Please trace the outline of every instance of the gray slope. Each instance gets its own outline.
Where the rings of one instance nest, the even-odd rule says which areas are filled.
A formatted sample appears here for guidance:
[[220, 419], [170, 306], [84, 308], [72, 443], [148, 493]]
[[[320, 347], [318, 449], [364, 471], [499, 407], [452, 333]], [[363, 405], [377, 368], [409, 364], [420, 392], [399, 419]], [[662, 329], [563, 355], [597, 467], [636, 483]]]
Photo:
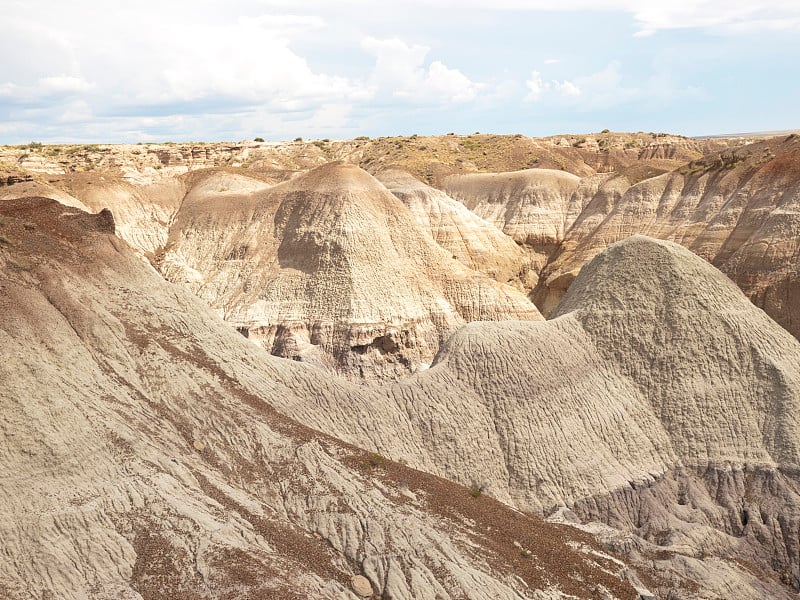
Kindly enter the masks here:
[[[1, 320], [0, 403], [0, 531], [3, 559], [0, 563], [0, 594], [5, 598], [354, 598], [348, 583], [351, 574], [367, 574], [377, 593], [400, 598], [485, 598], [558, 597], [562, 585], [584, 597], [594, 597], [593, 586], [607, 575], [596, 565], [587, 567], [582, 549], [589, 540], [526, 518], [484, 497], [475, 502], [465, 489], [381, 460], [371, 466], [365, 453], [275, 413], [269, 402], [276, 398], [297, 402], [308, 396], [324, 397], [344, 406], [357, 390], [333, 378], [327, 379], [309, 367], [270, 357], [233, 331], [186, 290], [166, 283], [114, 235], [110, 214], [91, 216], [47, 200], [5, 201], [0, 208], [0, 298]], [[539, 558], [524, 562], [510, 543], [512, 534], [534, 548], [529, 529], [549, 540], [534, 549], [545, 565], [550, 554], [572, 556], [569, 570], [548, 577], [556, 586], [550, 590], [538, 569]], [[606, 581], [618, 598], [631, 594], [631, 587], [617, 578]], [[486, 523], [507, 523], [495, 533], [486, 532]], [[483, 530], [476, 539], [472, 526]]]

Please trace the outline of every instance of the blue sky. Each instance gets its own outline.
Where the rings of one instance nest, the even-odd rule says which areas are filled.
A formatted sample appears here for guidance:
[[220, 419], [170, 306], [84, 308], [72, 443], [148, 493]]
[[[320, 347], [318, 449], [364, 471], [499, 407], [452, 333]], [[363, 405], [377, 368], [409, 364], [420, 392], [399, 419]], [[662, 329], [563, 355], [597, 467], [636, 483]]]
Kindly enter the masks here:
[[4, 33], [0, 40], [0, 143], [180, 141], [307, 138], [487, 132], [544, 135], [598, 131], [660, 131], [694, 135], [799, 128], [800, 120], [800, 0], [593, 0], [462, 0], [374, 2], [363, 0], [275, 0], [92, 2], [85, 1], [3, 0], [0, 10]]

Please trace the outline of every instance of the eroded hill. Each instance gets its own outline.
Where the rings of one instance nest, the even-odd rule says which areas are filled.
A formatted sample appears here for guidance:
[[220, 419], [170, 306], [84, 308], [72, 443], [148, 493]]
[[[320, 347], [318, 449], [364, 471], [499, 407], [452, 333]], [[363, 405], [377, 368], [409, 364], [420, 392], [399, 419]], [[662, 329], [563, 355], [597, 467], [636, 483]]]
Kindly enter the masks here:
[[114, 220], [108, 210], [93, 216], [46, 199], [31, 198], [0, 203], [0, 340], [4, 354], [0, 366], [0, 487], [2, 494], [0, 588], [3, 598], [352, 598], [372, 596], [418, 598], [637, 598], [633, 575], [585, 532], [524, 515], [488, 497], [356, 448], [280, 414], [274, 404], [326, 398], [344, 406], [363, 391], [305, 365], [272, 357], [232, 330], [188, 291], [167, 283], [114, 234]]
[[[443, 340], [464, 321], [534, 312], [515, 299], [510, 309], [498, 308], [498, 288], [482, 282], [477, 288], [491, 293], [458, 291], [451, 283], [468, 275], [477, 283], [480, 273], [527, 293], [546, 316], [553, 311], [583, 264], [611, 243], [637, 233], [679, 242], [728, 273], [753, 301], [792, 333], [798, 335], [797, 174], [800, 170], [796, 135], [753, 143], [745, 139], [695, 140], [670, 135], [605, 133], [536, 139], [482, 134], [278, 143], [192, 144], [2, 148], [0, 154], [7, 176], [0, 195], [7, 198], [34, 193], [96, 211], [109, 207], [115, 215], [118, 233], [174, 281], [183, 281], [242, 330], [250, 332], [276, 354], [307, 360], [353, 377], [401, 377], [427, 365]], [[277, 197], [298, 176], [306, 196], [327, 197], [334, 212], [359, 205], [361, 192], [330, 194], [314, 191], [308, 171], [337, 162], [357, 165], [382, 180], [385, 189], [371, 188], [387, 202], [384, 216], [357, 207], [349, 225], [339, 227], [324, 209], [298, 221], [270, 224], [271, 209], [254, 211], [254, 198]], [[287, 230], [300, 222], [323, 238], [338, 241], [326, 250], [332, 261], [306, 272], [313, 282], [329, 281], [330, 289], [312, 285], [301, 291], [302, 270], [284, 270], [277, 265], [275, 240], [301, 239], [306, 233]], [[345, 292], [367, 256], [385, 276], [380, 286], [371, 277]], [[293, 309], [271, 299], [291, 279]], [[385, 234], [397, 228], [404, 230], [404, 242]], [[401, 201], [388, 209], [387, 188]], [[311, 252], [305, 245], [283, 253]], [[257, 216], [267, 221], [242, 225]], [[343, 306], [331, 313], [329, 302]]]
[[[4, 360], [1, 365], [4, 452], [0, 455], [5, 553], [0, 575], [5, 595], [156, 598], [170, 596], [352, 597], [352, 575], [365, 576], [374, 593], [388, 597], [548, 598], [568, 594], [582, 598], [636, 598], [636, 586], [689, 598], [790, 598], [798, 579], [797, 563], [800, 346], [713, 267], [678, 245], [637, 236], [612, 246], [585, 267], [551, 321], [472, 323], [447, 340], [431, 369], [395, 384], [355, 386], [313, 367], [271, 357], [227, 326], [187, 290], [166, 282], [118, 238], [109, 211], [93, 216], [42, 198], [0, 202]], [[554, 525], [511, 509], [508, 505], [572, 525]], [[459, 487], [410, 467], [472, 486]]]

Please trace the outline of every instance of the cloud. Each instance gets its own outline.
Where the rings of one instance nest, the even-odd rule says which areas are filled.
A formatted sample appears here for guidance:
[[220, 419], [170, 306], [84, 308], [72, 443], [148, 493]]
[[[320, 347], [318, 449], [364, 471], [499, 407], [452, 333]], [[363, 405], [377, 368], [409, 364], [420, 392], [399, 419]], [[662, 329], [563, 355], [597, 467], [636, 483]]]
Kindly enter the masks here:
[[[449, 0], [408, 0], [379, 4], [366, 0], [229, 0], [225, 4], [210, 0], [138, 0], [134, 3], [91, 3], [87, 0], [10, 0], [0, 3], [0, 54], [0, 132], [29, 139], [91, 137], [109, 141], [115, 135], [181, 138], [242, 137], [283, 135], [336, 137], [338, 131], [373, 135], [380, 132], [492, 129], [494, 122], [521, 128], [525, 113], [515, 114], [508, 106], [521, 98], [550, 112], [606, 110], [636, 102], [678, 106], [677, 100], [699, 97], [705, 85], [720, 98], [735, 85], [709, 81], [716, 73], [730, 80], [754, 80], [726, 51], [739, 40], [720, 41], [721, 35], [703, 36], [702, 46], [719, 48], [720, 65], [704, 69], [702, 84], [686, 85], [701, 72], [655, 61], [646, 52], [658, 52], [666, 43], [685, 55], [685, 38], [669, 35], [672, 29], [697, 29], [734, 36], [747, 32], [799, 28], [800, 2], [793, 0], [671, 0], [668, 4], [633, 0]], [[615, 44], [593, 44], [583, 35], [580, 39], [531, 33], [529, 45], [506, 52], [500, 48], [508, 40], [484, 37], [480, 30], [486, 22], [512, 24], [513, 35], [542, 23], [574, 22], [577, 29], [592, 23], [599, 10], [613, 16]], [[795, 70], [773, 80], [783, 97], [796, 96]], [[580, 53], [591, 53], [595, 67], [573, 72]], [[641, 36], [656, 35], [652, 40], [619, 39], [626, 23]], [[770, 40], [746, 46], [755, 63]], [[565, 18], [537, 19], [537, 12], [571, 12]], [[531, 74], [525, 56], [546, 58]], [[611, 59], [636, 51], [625, 67]], [[789, 61], [797, 45], [785, 49]]]
[[532, 102], [537, 102], [550, 87], [550, 83], [544, 83], [540, 72], [535, 70], [531, 74], [531, 78], [525, 82], [529, 91], [525, 98], [525, 101]]
[[529, 90], [524, 99], [527, 102], [536, 102], [542, 99], [547, 93], [554, 92], [562, 97], [576, 97], [581, 95], [581, 89], [579, 85], [571, 81], [566, 80], [560, 81], [554, 79], [549, 81], [544, 81], [540, 72], [535, 70], [532, 71], [530, 79], [526, 81], [526, 86]]
[[629, 7], [639, 27], [636, 36], [647, 36], [662, 30], [699, 28], [717, 29], [731, 33], [750, 31], [800, 28], [800, 4], [794, 0], [671, 0], [670, 2], [648, 3], [634, 3]]
[[579, 86], [574, 83], [570, 81], [565, 80], [561, 82], [553, 80], [553, 88], [563, 96], [578, 96], [581, 94], [581, 90]]
[[424, 62], [431, 48], [425, 46], [408, 44], [396, 38], [382, 40], [367, 36], [362, 42], [362, 48], [375, 57], [375, 64], [370, 80], [371, 92], [377, 96], [388, 95], [415, 103], [436, 102], [457, 103], [469, 101], [476, 97], [481, 85], [472, 81], [459, 70], [448, 67], [440, 61], [434, 61], [425, 69]]
[[239, 22], [245, 25], [252, 25], [274, 36], [284, 39], [292, 39], [303, 33], [320, 30], [325, 28], [327, 24], [321, 16], [311, 15], [281, 14], [263, 14], [256, 17], [240, 17]]
[[17, 83], [10, 81], [0, 83], [0, 97], [10, 104], [21, 105], [35, 105], [60, 101], [65, 101], [70, 98], [92, 90], [95, 85], [80, 77], [65, 75], [53, 75], [39, 78], [32, 82]]
[[40, 78], [38, 81], [38, 88], [44, 92], [59, 94], [65, 94], [86, 92], [95, 86], [82, 78], [68, 75], [58, 75]]
[[704, 96], [704, 92], [696, 87], [682, 86], [667, 72], [656, 72], [634, 85], [625, 82], [620, 61], [610, 61], [603, 69], [590, 74], [577, 76], [572, 79], [559, 81], [555, 79], [544, 81], [539, 71], [533, 71], [530, 79], [526, 82], [529, 92], [525, 98], [527, 102], [546, 101], [548, 96], [558, 96], [558, 103], [583, 112], [603, 111], [635, 102], [648, 105], [667, 104], [676, 100], [697, 99]]
[[[510, 11], [519, 12], [614, 12], [631, 15], [638, 28], [637, 35], [651, 35], [660, 30], [705, 28], [722, 30], [734, 33], [747, 31], [800, 29], [800, 3], [795, 0], [672, 0], [665, 2], [634, 0], [561, 0], [555, 3], [550, 0], [439, 0], [433, 4], [424, 0], [400, 0], [377, 9], [371, 0], [341, 0], [333, 5], [327, 0], [305, 0], [302, 6], [319, 14], [332, 14], [347, 9], [349, 14], [358, 15], [359, 11], [379, 12], [386, 19], [402, 17], [424, 10], [427, 14], [435, 10], [443, 14]], [[261, 4], [277, 9], [296, 9], [296, 3], [288, 0], [264, 0]]]

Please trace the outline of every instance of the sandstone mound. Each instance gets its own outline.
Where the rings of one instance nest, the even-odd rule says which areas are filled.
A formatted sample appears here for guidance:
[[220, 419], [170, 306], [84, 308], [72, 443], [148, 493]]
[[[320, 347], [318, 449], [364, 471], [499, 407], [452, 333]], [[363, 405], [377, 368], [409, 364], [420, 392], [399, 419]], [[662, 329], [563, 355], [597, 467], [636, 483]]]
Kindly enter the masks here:
[[489, 498], [349, 446], [276, 413], [270, 403], [277, 399], [290, 404], [316, 396], [344, 406], [361, 392], [305, 366], [271, 357], [242, 338], [186, 291], [166, 283], [114, 235], [111, 214], [89, 215], [42, 198], [0, 202], [0, 342], [4, 350], [0, 367], [0, 430], [3, 440], [0, 456], [0, 527], [4, 560], [0, 561], [0, 593], [11, 600], [27, 598], [352, 598], [368, 586], [379, 597], [430, 598], [636, 598], [623, 563], [604, 553], [585, 533], [523, 515]]
[[133, 183], [117, 176], [99, 177], [92, 173], [79, 173], [70, 177], [67, 188], [87, 206], [95, 212], [107, 206], [112, 211], [118, 224], [118, 235], [145, 255], [151, 258], [166, 242], [170, 226], [187, 191], [186, 182], [178, 178], [167, 178], [152, 183], [142, 184]]
[[561, 247], [544, 269], [533, 297], [546, 314], [553, 309], [583, 264], [614, 242], [637, 233], [677, 242], [706, 259], [730, 276], [754, 302], [797, 337], [800, 333], [800, 266], [800, 136], [790, 136], [765, 141], [715, 154], [693, 162], [677, 170], [633, 185], [616, 201], [610, 204], [603, 198], [592, 199], [567, 235]]
[[701, 466], [726, 463], [800, 466], [800, 344], [761, 311], [753, 306], [730, 279], [681, 246], [637, 235], [610, 247], [583, 269], [553, 316], [570, 313], [580, 321], [600, 352], [609, 358], [620, 357], [620, 368], [641, 388], [671, 435], [672, 444], [686, 465]]
[[515, 172], [454, 175], [445, 180], [444, 189], [447, 194], [458, 200], [477, 215], [494, 224], [518, 243], [531, 251], [534, 264], [539, 270], [564, 237], [566, 233], [604, 177], [600, 176], [589, 177], [584, 180], [567, 172], [549, 169], [529, 169]]
[[511, 238], [500, 231], [496, 226], [481, 218], [443, 192], [426, 185], [406, 172], [398, 169], [391, 169], [380, 173], [376, 176], [388, 189], [406, 205], [420, 226], [429, 232], [432, 238], [455, 258], [472, 270], [483, 272], [503, 283], [528, 274], [525, 253]]
[[255, 178], [238, 171], [215, 169], [211, 169], [193, 173], [187, 177], [189, 190], [184, 200], [193, 201], [203, 198], [231, 197], [256, 193], [267, 189], [277, 182], [268, 178]]
[[75, 197], [52, 185], [36, 180], [28, 174], [17, 173], [13, 174], [0, 173], [0, 200], [28, 197], [44, 197], [54, 199], [67, 206], [75, 207], [88, 212], [90, 209]]
[[571, 206], [572, 196], [579, 186], [580, 178], [567, 172], [544, 169], [529, 169], [507, 173], [490, 173], [452, 176], [445, 181], [445, 191], [478, 215], [494, 223], [518, 242], [537, 248], [553, 245], [562, 238], [569, 223], [568, 218], [576, 218], [583, 206]]
[[[624, 565], [596, 555], [588, 538], [571, 529], [549, 529], [484, 497], [488, 493], [531, 512], [557, 511], [553, 519], [599, 519], [614, 527], [583, 524], [639, 568], [657, 590], [697, 598], [789, 598], [791, 593], [777, 581], [796, 582], [800, 520], [797, 415], [800, 345], [751, 304], [710, 265], [676, 245], [639, 237], [617, 244], [586, 267], [551, 322], [470, 323], [447, 341], [430, 370], [388, 387], [350, 386], [309, 367], [270, 357], [225, 326], [186, 291], [166, 284], [113, 236], [114, 220], [108, 212], [91, 216], [47, 200], [13, 200], [0, 203], [2, 338], [7, 357], [0, 365], [6, 444], [0, 467], [4, 493], [3, 534], [9, 559], [0, 564], [2, 592], [13, 599], [33, 589], [69, 596], [109, 597], [189, 596], [198, 589], [234, 598], [245, 589], [274, 597], [343, 595], [355, 575], [364, 574], [377, 594], [418, 597], [435, 588], [441, 596], [514, 597], [547, 585], [580, 597], [604, 597], [598, 581], [616, 597], [634, 597], [617, 575]], [[273, 408], [380, 453], [368, 455], [277, 414]], [[384, 455], [472, 485], [472, 493], [390, 462]]]
[[377, 180], [354, 165], [333, 162], [264, 191], [229, 197], [187, 196], [177, 216], [159, 266], [168, 279], [184, 283], [223, 314], [225, 319], [275, 354], [325, 365], [352, 377], [393, 377], [411, 372], [430, 362], [443, 339], [467, 321], [507, 319], [541, 319], [535, 307], [519, 292], [465, 267], [431, 239], [406, 207]]

